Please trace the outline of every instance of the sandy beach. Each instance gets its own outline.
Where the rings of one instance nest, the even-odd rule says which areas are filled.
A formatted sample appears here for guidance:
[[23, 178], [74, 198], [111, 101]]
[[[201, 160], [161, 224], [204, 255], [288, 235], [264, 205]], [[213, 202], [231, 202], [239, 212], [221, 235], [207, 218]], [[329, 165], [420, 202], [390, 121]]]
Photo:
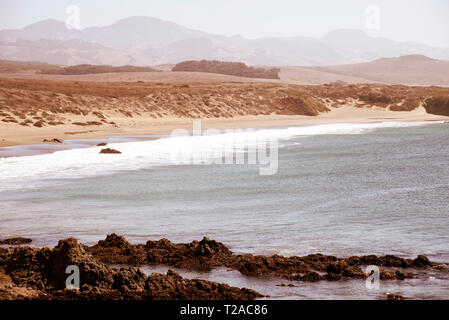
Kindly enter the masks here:
[[93, 75], [90, 81], [71, 81], [69, 76], [61, 80], [40, 80], [0, 78], [0, 147], [29, 144], [40, 144], [46, 139], [98, 139], [116, 136], [144, 136], [170, 133], [174, 129], [192, 130], [192, 120], [202, 120], [202, 129], [261, 128], [310, 125], [336, 123], [358, 123], [396, 121], [433, 121], [449, 119], [447, 109], [447, 96], [449, 89], [440, 87], [413, 87], [372, 84], [303, 86], [284, 83], [256, 82], [201, 82], [193, 76], [185, 78], [184, 74], [176, 75], [176, 80], [190, 80], [182, 83], [173, 80], [166, 82], [98, 82]]
[[[56, 138], [65, 140], [72, 139], [100, 139], [117, 136], [143, 136], [167, 134], [177, 129], [192, 130], [192, 119], [182, 119], [170, 117], [158, 119], [142, 116], [130, 118], [126, 117], [115, 117], [111, 115], [110, 119], [117, 125], [97, 126], [87, 126], [80, 129], [79, 126], [67, 124], [58, 126], [39, 128], [18, 126], [14, 124], [1, 123], [0, 128], [0, 147], [17, 145], [40, 144], [46, 139]], [[315, 125], [337, 123], [358, 123], [391, 122], [436, 121], [448, 121], [449, 117], [429, 114], [422, 107], [409, 112], [390, 111], [383, 108], [368, 108], [364, 109], [347, 106], [346, 107], [334, 108], [329, 112], [314, 116], [261, 115], [257, 116], [240, 116], [233, 118], [212, 118], [201, 119], [202, 130], [213, 129], [223, 130], [228, 129], [263, 128]]]

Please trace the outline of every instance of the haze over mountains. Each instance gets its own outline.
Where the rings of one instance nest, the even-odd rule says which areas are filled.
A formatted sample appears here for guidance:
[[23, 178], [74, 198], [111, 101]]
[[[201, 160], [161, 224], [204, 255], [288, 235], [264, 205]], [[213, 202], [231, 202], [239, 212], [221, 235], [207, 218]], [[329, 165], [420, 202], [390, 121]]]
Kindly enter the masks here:
[[439, 48], [411, 42], [399, 42], [383, 38], [373, 38], [358, 30], [339, 30], [331, 32], [319, 39], [302, 37], [246, 39], [240, 36], [230, 37], [212, 34], [183, 27], [177, 24], [150, 17], [131, 17], [117, 22], [109, 26], [87, 28], [82, 30], [68, 29], [64, 22], [53, 20], [44, 20], [21, 29], [0, 31], [0, 59], [27, 61], [40, 61], [53, 64], [74, 65], [79, 64], [142, 65], [153, 65], [178, 62], [186, 60], [214, 59], [219, 60], [244, 62], [251, 65], [288, 66], [321, 66], [360, 63], [382, 58], [410, 55], [423, 55], [436, 59], [449, 60], [449, 48]]

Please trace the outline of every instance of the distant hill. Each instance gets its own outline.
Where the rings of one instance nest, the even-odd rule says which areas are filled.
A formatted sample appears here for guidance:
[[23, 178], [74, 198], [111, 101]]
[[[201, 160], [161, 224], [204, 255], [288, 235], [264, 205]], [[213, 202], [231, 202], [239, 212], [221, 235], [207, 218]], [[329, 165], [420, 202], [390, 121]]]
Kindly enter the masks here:
[[355, 77], [365, 79], [374, 82], [393, 84], [426, 85], [449, 85], [449, 61], [434, 59], [421, 55], [410, 55], [394, 58], [385, 58], [365, 63], [334, 66], [314, 67], [308, 67], [305, 69], [310, 69], [315, 71], [338, 75], [342, 77]]
[[30, 61], [31, 62], [12, 61], [4, 60], [0, 60], [0, 72], [3, 73], [10, 73], [19, 72], [27, 70], [38, 70], [51, 67], [52, 66], [46, 63], [45, 63]]
[[371, 37], [359, 30], [337, 30], [329, 33], [321, 38], [295, 37], [268, 37], [257, 39], [249, 39], [239, 36], [222, 36], [184, 27], [172, 22], [149, 17], [129, 17], [108, 26], [87, 28], [80, 30], [67, 29], [64, 23], [54, 20], [45, 20], [20, 29], [0, 31], [0, 59], [39, 61], [55, 64], [75, 65], [79, 64], [138, 65], [174, 64], [188, 60], [213, 60], [243, 62], [249, 65], [288, 66], [316, 66], [350, 64], [372, 61], [379, 58], [421, 54], [437, 59], [449, 60], [449, 48], [439, 48], [411, 42], [400, 42], [382, 38]]
[[51, 64], [62, 65], [96, 64], [97, 65], [105, 64], [110, 65], [148, 65], [145, 60], [135, 57], [124, 51], [108, 48], [99, 44], [76, 39], [64, 40], [41, 39], [36, 41], [30, 40], [17, 40], [11, 43], [0, 43], [0, 59], [22, 61], [40, 61]]
[[194, 72], [204, 72], [221, 74], [237, 76], [250, 78], [271, 79], [279, 79], [280, 68], [271, 68], [267, 69], [263, 68], [249, 67], [243, 63], [233, 62], [214, 61], [204, 60], [200, 61], [188, 61], [182, 62], [178, 64], [173, 67], [172, 71], [177, 72], [177, 71]]
[[[38, 62], [20, 62], [0, 60], [0, 77], [40, 79], [47, 74], [46, 78], [63, 80], [64, 75], [77, 75], [76, 79], [80, 81], [120, 81], [187, 82], [256, 81], [278, 80], [283, 83], [304, 84], [360, 84], [364, 83], [449, 86], [449, 61], [434, 59], [419, 55], [410, 55], [394, 58], [385, 58], [366, 63], [333, 66], [297, 67], [283, 67], [277, 68], [248, 66], [244, 63], [212, 61], [187, 61], [174, 65], [168, 64], [149, 67], [143, 67], [128, 65], [121, 66], [99, 65], [91, 65], [87, 64], [74, 66], [54, 65]], [[114, 73], [117, 75], [104, 77], [103, 73]]]
[[86, 64], [75, 66], [65, 67], [49, 66], [41, 68], [39, 74], [67, 75], [84, 75], [89, 74], [112, 73], [138, 72], [160, 72], [150, 67], [123, 66], [117, 67], [102, 65], [92, 65]]

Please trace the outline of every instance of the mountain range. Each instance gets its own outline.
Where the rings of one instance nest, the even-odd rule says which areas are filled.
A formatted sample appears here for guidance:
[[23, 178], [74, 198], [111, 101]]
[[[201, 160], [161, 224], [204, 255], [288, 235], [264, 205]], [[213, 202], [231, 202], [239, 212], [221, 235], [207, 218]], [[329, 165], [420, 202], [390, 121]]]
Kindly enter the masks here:
[[108, 26], [87, 28], [80, 30], [67, 28], [64, 22], [53, 20], [44, 20], [20, 29], [0, 30], [0, 59], [27, 61], [38, 61], [61, 65], [92, 64], [127, 65], [154, 65], [204, 59], [245, 62], [250, 65], [285, 66], [320, 66], [361, 63], [381, 58], [409, 55], [423, 55], [437, 59], [449, 60], [449, 48], [440, 48], [412, 42], [400, 42], [382, 38], [371, 37], [359, 30], [346, 29], [333, 31], [320, 38], [298, 37], [268, 37], [256, 39], [248, 39], [241, 36], [223, 36], [187, 28], [171, 22], [149, 17], [129, 17]]

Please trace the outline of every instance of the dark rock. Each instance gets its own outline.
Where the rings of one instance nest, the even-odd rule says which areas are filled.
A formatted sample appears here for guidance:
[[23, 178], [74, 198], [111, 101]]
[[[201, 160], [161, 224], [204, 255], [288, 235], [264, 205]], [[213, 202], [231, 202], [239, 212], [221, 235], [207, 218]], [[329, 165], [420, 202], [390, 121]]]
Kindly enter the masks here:
[[195, 241], [185, 244], [174, 244], [165, 238], [158, 241], [148, 241], [145, 246], [147, 253], [147, 261], [151, 264], [163, 264], [175, 267], [199, 271], [210, 271], [214, 266], [226, 265], [233, 257], [232, 252], [225, 246], [221, 243], [205, 238], [199, 242]]
[[[432, 267], [437, 268], [424, 256], [418, 256], [415, 260], [405, 259], [390, 255], [380, 257], [372, 255], [359, 257], [341, 258], [319, 254], [310, 255], [303, 257], [285, 257], [277, 255], [270, 256], [234, 255], [224, 244], [207, 238], [189, 243], [175, 244], [166, 239], [155, 241], [149, 241], [145, 244], [131, 244], [123, 237], [115, 234], [111, 234], [90, 248], [78, 243], [76, 239], [71, 238], [60, 241], [54, 249], [44, 248], [18, 247], [10, 249], [0, 249], [0, 274], [4, 269], [4, 278], [16, 286], [36, 290], [41, 293], [40, 299], [71, 299], [76, 300], [97, 299], [251, 299], [259, 295], [253, 291], [201, 280], [188, 280], [171, 271], [166, 275], [154, 274], [147, 278], [138, 268], [113, 269], [106, 264], [118, 264], [137, 265], [144, 264], [167, 265], [188, 270], [207, 271], [219, 266], [239, 271], [246, 276], [278, 277], [293, 281], [317, 281], [322, 280], [337, 281], [351, 279], [364, 279], [367, 275], [361, 270], [362, 265], [370, 264], [389, 267], [380, 271], [380, 279], [385, 280], [402, 280], [411, 278], [415, 275], [397, 269]], [[80, 271], [81, 289], [77, 291], [65, 290], [66, 268], [70, 265], [77, 266]]]
[[401, 280], [413, 278], [415, 276], [411, 273], [405, 273], [401, 271], [389, 271], [381, 270], [380, 273], [380, 280]]
[[[177, 246], [167, 239], [163, 238], [163, 239], [156, 241], [150, 241], [152, 240], [147, 241], [146, 246], [145, 244], [146, 249], [159, 249], [170, 250], [175, 249], [178, 247]], [[199, 243], [196, 241], [192, 242], [195, 243]]]
[[19, 247], [10, 250], [8, 255], [3, 263], [5, 266], [5, 273], [10, 276], [11, 279], [16, 285], [36, 289], [42, 289], [48, 285], [48, 273], [50, 268], [49, 261], [51, 254], [51, 249], [45, 248], [41, 249], [28, 247]]
[[175, 272], [169, 270], [166, 275], [158, 274], [153, 274], [148, 277], [145, 288], [146, 288], [149, 298], [154, 299], [175, 300], [244, 300], [253, 299], [262, 296], [258, 293], [249, 289], [232, 287], [226, 284], [221, 284], [204, 280], [191, 280], [185, 279]]
[[431, 266], [432, 264], [428, 258], [426, 256], [422, 255], [418, 255], [418, 257], [417, 258], [413, 260], [412, 265], [419, 268], [423, 268]]
[[103, 147], [108, 145], [108, 143], [100, 143], [96, 146]]
[[132, 245], [123, 237], [115, 234], [111, 234], [104, 240], [99, 241], [98, 244], [88, 249], [95, 258], [104, 263], [111, 264], [120, 264], [139, 265], [147, 263], [147, 254], [144, 245]]
[[145, 274], [141, 270], [137, 268], [122, 268], [119, 272], [114, 273], [114, 280], [113, 289], [117, 290], [123, 293], [125, 292], [136, 291], [143, 292], [144, 290], [147, 278]]
[[65, 281], [68, 276], [65, 271], [68, 266], [73, 265], [78, 267], [80, 271], [80, 279], [82, 284], [102, 288], [111, 288], [114, 282], [113, 273], [111, 268], [93, 258], [93, 256], [85, 250], [83, 246], [78, 243], [76, 239], [72, 238], [59, 241], [58, 246], [54, 248], [49, 261], [50, 263], [50, 268], [49, 279], [52, 285], [56, 289], [65, 289]]
[[342, 280], [344, 279], [343, 275], [336, 273], [327, 273], [323, 278], [329, 281], [337, 281]]
[[[68, 300], [119, 300], [130, 299], [134, 300], [147, 299], [210, 299], [214, 300], [223, 299], [253, 299], [262, 295], [254, 291], [244, 288], [242, 289], [209, 281], [184, 279], [180, 275], [170, 271], [167, 275], [153, 274], [149, 278], [138, 268], [129, 268], [113, 269], [92, 256], [87, 247], [80, 244], [73, 237], [60, 241], [55, 249], [22, 247], [7, 250], [5, 249], [0, 250], [0, 279], [6, 279], [19, 288], [34, 288], [33, 294], [27, 298], [46, 300], [51, 299]], [[95, 246], [98, 248], [124, 250], [133, 249], [133, 245], [129, 244], [123, 237], [112, 234]], [[77, 266], [80, 271], [81, 288], [77, 290], [71, 290], [65, 289], [66, 269], [69, 265]], [[219, 243], [214, 245], [209, 242], [212, 251], [221, 247]], [[0, 299], [12, 296], [11, 294], [3, 294], [0, 289]], [[146, 249], [141, 244], [139, 248]]]
[[121, 154], [121, 152], [117, 150], [109, 148], [107, 148], [102, 150], [101, 149], [100, 154]]
[[0, 240], [0, 245], [21, 245], [28, 244], [32, 242], [32, 239], [19, 237], [15, 237], [17, 238], [13, 238], [2, 240]]
[[283, 277], [291, 281], [296, 281], [315, 282], [321, 280], [321, 277], [317, 272], [311, 271], [310, 272], [285, 276]]
[[405, 300], [405, 297], [401, 296], [402, 295], [391, 294], [387, 294], [387, 300], [393, 301], [404, 300]]
[[340, 274], [341, 274], [344, 268], [345, 267], [341, 265], [343, 264], [337, 263], [332, 263], [328, 265], [325, 270], [327, 273]]
[[55, 143], [62, 144], [63, 142], [63, 140], [62, 139], [54, 138], [52, 139], [44, 139], [43, 142], [46, 143]]
[[115, 247], [116, 248], [130, 248], [131, 244], [122, 236], [118, 236], [117, 234], [113, 233], [109, 235], [108, 234], [105, 240], [101, 240], [99, 241], [97, 246], [99, 246], [105, 248]]

